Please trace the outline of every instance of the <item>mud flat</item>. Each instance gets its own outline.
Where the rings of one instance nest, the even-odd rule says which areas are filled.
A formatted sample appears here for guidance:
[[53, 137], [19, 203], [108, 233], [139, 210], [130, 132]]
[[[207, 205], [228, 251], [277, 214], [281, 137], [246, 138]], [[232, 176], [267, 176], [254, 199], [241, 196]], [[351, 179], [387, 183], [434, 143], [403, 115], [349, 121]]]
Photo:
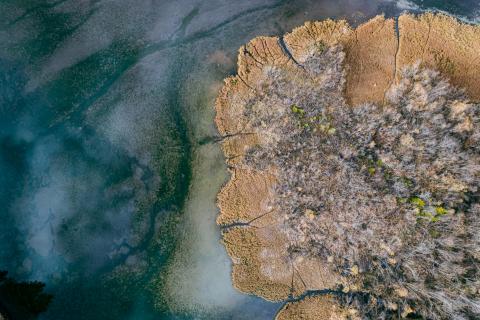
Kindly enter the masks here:
[[[239, 49], [237, 75], [227, 78], [216, 102], [216, 125], [222, 137], [222, 148], [232, 177], [218, 194], [217, 201], [220, 212], [216, 222], [222, 227], [222, 240], [233, 263], [232, 279], [235, 287], [242, 292], [256, 295], [272, 301], [288, 301], [278, 315], [276, 319], [333, 319], [357, 317], [355, 310], [346, 306], [327, 294], [304, 294], [319, 292], [328, 289], [342, 293], [354, 292], [360, 284], [336, 271], [332, 266], [332, 261], [310, 255], [293, 257], [289, 249], [289, 236], [285, 229], [283, 212], [274, 204], [277, 196], [278, 168], [270, 166], [259, 169], [250, 165], [247, 158], [250, 150], [270, 144], [275, 137], [266, 129], [262, 131], [257, 128], [269, 128], [268, 124], [262, 123], [255, 128], [245, 115], [249, 112], [248, 105], [270, 84], [269, 79], [274, 69], [290, 76], [289, 81], [302, 85], [301, 75], [309, 68], [309, 60], [315, 52], [334, 47], [341, 47], [345, 74], [342, 93], [346, 103], [351, 107], [371, 102], [380, 106], [387, 103], [390, 88], [401, 81], [402, 70], [417, 63], [423, 68], [438, 70], [453, 86], [463, 88], [473, 102], [480, 101], [480, 27], [463, 24], [448, 16], [429, 14], [415, 16], [406, 14], [393, 20], [378, 16], [354, 29], [344, 21], [327, 20], [319, 22], [308, 22], [282, 37], [257, 37]], [[409, 315], [407, 305], [401, 310], [403, 315]], [[352, 272], [355, 276], [359, 271], [354, 266]], [[275, 109], [274, 104], [266, 107]], [[306, 211], [306, 216], [314, 214]]]

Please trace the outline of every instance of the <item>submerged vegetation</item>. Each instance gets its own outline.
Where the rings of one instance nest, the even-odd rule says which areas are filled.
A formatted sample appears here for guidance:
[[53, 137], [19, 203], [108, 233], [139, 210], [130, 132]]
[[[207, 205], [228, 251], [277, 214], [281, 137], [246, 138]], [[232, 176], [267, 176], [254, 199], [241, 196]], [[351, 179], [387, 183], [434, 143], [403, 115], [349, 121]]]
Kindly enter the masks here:
[[439, 73], [414, 65], [402, 71], [401, 79], [385, 93], [385, 105], [365, 104], [350, 108], [344, 100], [345, 73], [343, 67], [344, 52], [340, 46], [320, 49], [307, 59], [302, 70], [290, 72], [274, 67], [269, 68], [261, 86], [261, 92], [246, 102], [245, 117], [262, 138], [262, 143], [249, 151], [243, 163], [260, 170], [273, 168], [279, 177], [273, 206], [280, 208], [283, 218], [283, 231], [289, 240], [289, 257], [292, 261], [307, 256], [319, 257], [344, 281], [337, 291], [350, 294], [341, 296], [341, 302], [356, 307], [364, 318], [422, 317], [432, 319], [468, 319], [480, 316], [480, 237], [478, 232], [480, 224], [480, 106], [469, 101], [462, 90], [454, 88]]

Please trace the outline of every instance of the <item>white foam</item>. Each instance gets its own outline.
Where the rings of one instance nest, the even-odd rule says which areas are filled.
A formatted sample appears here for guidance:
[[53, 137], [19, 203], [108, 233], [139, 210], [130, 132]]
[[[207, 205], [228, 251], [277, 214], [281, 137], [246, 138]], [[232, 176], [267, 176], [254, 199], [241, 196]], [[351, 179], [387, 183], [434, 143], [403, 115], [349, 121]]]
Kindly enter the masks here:
[[441, 13], [446, 15], [453, 16], [459, 20], [466, 23], [473, 24], [480, 24], [480, 9], [477, 10], [469, 17], [465, 15], [455, 15], [447, 11], [439, 9], [433, 7], [423, 8], [411, 1], [407, 0], [384, 0], [384, 2], [391, 3], [393, 2], [399, 10], [403, 11], [426, 12]]
[[398, 8], [401, 10], [419, 10], [420, 8], [419, 6], [412, 2], [407, 0], [397, 0], [396, 3], [397, 8]]

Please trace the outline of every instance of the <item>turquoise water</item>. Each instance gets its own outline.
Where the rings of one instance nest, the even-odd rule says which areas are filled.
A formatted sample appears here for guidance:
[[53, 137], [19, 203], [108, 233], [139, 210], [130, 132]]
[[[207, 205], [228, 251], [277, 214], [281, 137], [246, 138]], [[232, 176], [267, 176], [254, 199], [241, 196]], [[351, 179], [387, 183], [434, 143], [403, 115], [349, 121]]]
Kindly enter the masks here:
[[213, 123], [213, 101], [223, 78], [234, 72], [237, 48], [255, 36], [282, 34], [307, 20], [331, 17], [345, 18], [355, 24], [383, 12], [393, 16], [409, 5], [418, 10], [435, 7], [474, 19], [479, 6], [469, 1], [421, 1], [399, 4], [393, 1], [220, 1], [65, 1], [4, 0], [0, 2], [0, 202], [0, 270], [6, 270], [17, 279], [43, 281], [55, 298], [42, 319], [271, 319], [281, 305], [238, 293], [231, 285], [229, 260], [219, 242], [220, 234], [215, 224], [215, 195], [228, 176], [218, 145], [199, 143], [217, 135]]

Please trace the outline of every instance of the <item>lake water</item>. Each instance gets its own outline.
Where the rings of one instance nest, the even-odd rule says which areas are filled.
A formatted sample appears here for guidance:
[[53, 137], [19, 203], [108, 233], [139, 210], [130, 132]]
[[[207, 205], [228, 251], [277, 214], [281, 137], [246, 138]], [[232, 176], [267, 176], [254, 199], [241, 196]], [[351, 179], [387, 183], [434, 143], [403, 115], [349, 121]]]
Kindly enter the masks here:
[[343, 17], [355, 25], [383, 12], [389, 17], [403, 11], [433, 8], [450, 12], [472, 22], [478, 20], [480, 7], [477, 1], [373, 1], [369, 0], [301, 1], [250, 0], [246, 1], [209, 0], [148, 1], [50, 0], [2, 0], [0, 4], [0, 268], [18, 279], [43, 281], [55, 298], [42, 319], [272, 319], [281, 305], [239, 293], [230, 284], [230, 260], [219, 242], [220, 232], [216, 224], [215, 195], [228, 177], [219, 146], [210, 142], [215, 135], [213, 103], [223, 78], [234, 72], [238, 47], [257, 35], [279, 35], [308, 20]]

